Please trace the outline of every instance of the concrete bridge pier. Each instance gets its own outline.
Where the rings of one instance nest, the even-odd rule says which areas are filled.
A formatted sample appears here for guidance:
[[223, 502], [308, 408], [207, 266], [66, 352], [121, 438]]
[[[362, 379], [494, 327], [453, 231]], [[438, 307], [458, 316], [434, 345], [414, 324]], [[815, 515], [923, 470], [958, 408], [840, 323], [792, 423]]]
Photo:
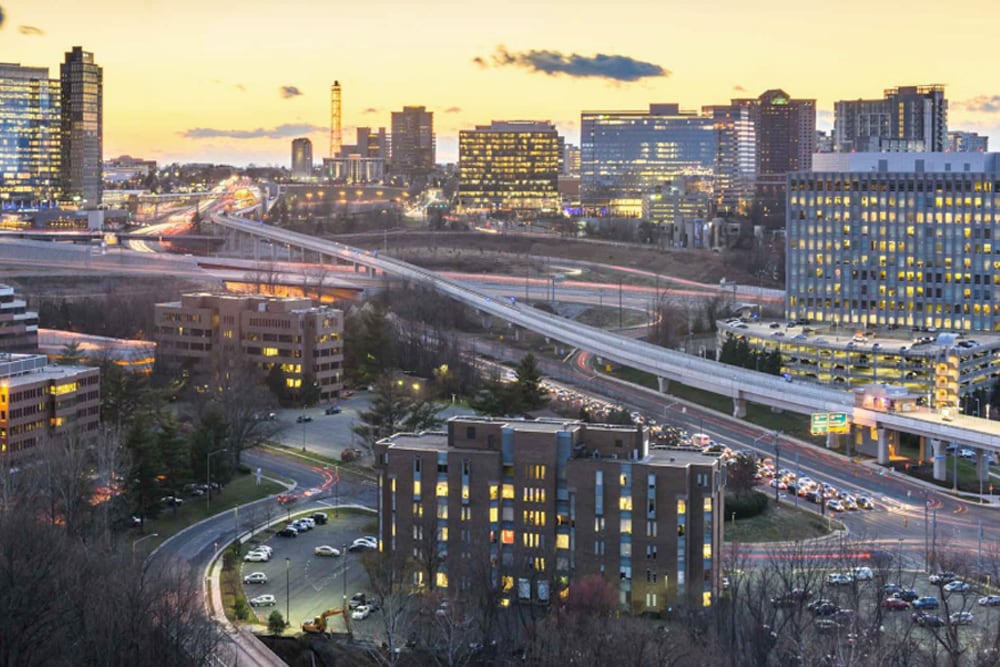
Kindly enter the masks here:
[[919, 440], [918, 463], [922, 463], [927, 457], [926, 451], [927, 441], [927, 436], [920, 436]]
[[657, 379], [658, 385], [658, 389], [660, 393], [669, 393], [669, 386], [670, 382], [669, 378], [659, 377]]
[[988, 453], [980, 447], [975, 450], [976, 456], [976, 465], [977, 479], [981, 482], [989, 483], [989, 464], [990, 458]]
[[933, 461], [933, 478], [938, 481], [945, 481], [947, 478], [947, 457], [944, 442], [939, 439], [931, 439], [934, 460]]
[[879, 464], [886, 465], [891, 462], [891, 444], [890, 446], [891, 434], [888, 428], [877, 428], [877, 456]]
[[746, 417], [746, 400], [736, 395], [733, 399], [733, 417], [739, 418], [741, 419]]

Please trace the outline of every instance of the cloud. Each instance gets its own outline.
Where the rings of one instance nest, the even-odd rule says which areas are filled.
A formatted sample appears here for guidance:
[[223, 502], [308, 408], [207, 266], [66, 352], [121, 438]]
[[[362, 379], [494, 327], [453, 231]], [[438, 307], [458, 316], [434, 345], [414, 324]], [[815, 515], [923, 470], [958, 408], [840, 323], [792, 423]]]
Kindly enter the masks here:
[[365, 114], [373, 114], [378, 113], [378, 109], [373, 107], [369, 107], [369, 108], [364, 109], [362, 113]]
[[961, 101], [957, 101], [953, 103], [956, 106], [972, 113], [995, 113], [1000, 112], [1000, 95], [981, 95], [970, 99]]
[[[492, 65], [496, 67], [515, 66], [552, 76], [563, 75], [575, 78], [600, 78], [620, 82], [632, 82], [647, 78], [671, 76], [671, 72], [656, 64], [641, 61], [622, 55], [596, 54], [592, 56], [586, 56], [574, 53], [568, 54], [550, 50], [533, 50], [513, 53], [500, 44], [491, 57]], [[484, 58], [476, 57], [472, 61], [483, 68], [488, 66]]]
[[484, 58], [477, 56], [472, 59], [472, 62], [478, 66], [484, 69], [488, 67], [488, 64]]
[[41, 36], [45, 34], [43, 30], [37, 27], [33, 26], [25, 25], [21, 25], [18, 29], [21, 34], [27, 36]]
[[442, 113], [451, 114], [461, 113], [461, 108], [456, 106], [446, 108]]
[[280, 94], [283, 99], [290, 99], [299, 96], [303, 95], [302, 91], [295, 86], [285, 85], [280, 87]]
[[219, 138], [242, 139], [280, 139], [293, 138], [319, 132], [326, 132], [328, 128], [310, 124], [285, 124], [270, 128], [258, 128], [251, 130], [221, 129], [215, 128], [192, 128], [179, 133], [183, 138], [192, 139], [210, 139]]
[[746, 92], [746, 88], [745, 88], [741, 85], [737, 84], [732, 87], [733, 92]]
[[241, 92], [245, 92], [246, 88], [244, 84], [240, 83], [236, 83], [235, 82], [234, 87]]

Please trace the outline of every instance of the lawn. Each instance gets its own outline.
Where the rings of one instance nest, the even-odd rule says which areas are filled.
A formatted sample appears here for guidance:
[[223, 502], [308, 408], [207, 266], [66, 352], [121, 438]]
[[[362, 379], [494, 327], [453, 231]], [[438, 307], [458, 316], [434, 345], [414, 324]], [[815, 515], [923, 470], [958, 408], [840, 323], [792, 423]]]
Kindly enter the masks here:
[[771, 499], [766, 512], [755, 517], [734, 521], [727, 520], [724, 526], [724, 541], [729, 542], [739, 542], [744, 543], [801, 541], [824, 536], [834, 531], [843, 529], [843, 525], [836, 521], [829, 521], [811, 512], [795, 508], [793, 504], [784, 502], [777, 506]]

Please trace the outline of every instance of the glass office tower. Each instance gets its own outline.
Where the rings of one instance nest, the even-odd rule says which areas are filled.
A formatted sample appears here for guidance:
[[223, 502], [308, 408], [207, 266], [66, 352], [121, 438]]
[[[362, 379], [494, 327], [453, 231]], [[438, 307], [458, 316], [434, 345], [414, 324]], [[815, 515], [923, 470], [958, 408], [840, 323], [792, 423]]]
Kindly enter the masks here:
[[40, 205], [53, 202], [59, 195], [60, 150], [60, 102], [59, 81], [49, 79], [48, 68], [25, 67], [15, 64], [0, 64], [0, 206], [11, 208]]
[[94, 63], [93, 53], [84, 51], [79, 46], [65, 54], [65, 61], [60, 67], [62, 114], [61, 133], [62, 137], [61, 164], [63, 197], [85, 208], [96, 208], [101, 202], [102, 189], [103, 83], [102, 69]]

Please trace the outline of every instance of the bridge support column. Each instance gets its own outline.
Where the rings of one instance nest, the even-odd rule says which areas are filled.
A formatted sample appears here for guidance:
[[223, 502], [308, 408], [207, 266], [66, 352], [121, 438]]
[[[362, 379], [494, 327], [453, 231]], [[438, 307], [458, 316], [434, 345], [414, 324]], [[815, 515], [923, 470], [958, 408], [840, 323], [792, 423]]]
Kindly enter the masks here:
[[836, 448], [837, 444], [837, 436], [834, 434], [828, 432], [826, 436], [826, 449], [832, 449]]
[[976, 465], [977, 479], [981, 482], [989, 482], [989, 462], [990, 458], [988, 453], [980, 448], [975, 449], [976, 455]]
[[742, 398], [738, 397], [733, 397], [733, 417], [740, 418], [746, 418], [746, 400]]
[[658, 385], [658, 389], [660, 393], [669, 393], [669, 386], [670, 382], [669, 378], [659, 377], [657, 379]]
[[890, 463], [889, 433], [887, 429], [878, 427], [877, 432], [878, 441], [877, 446], [877, 453], [878, 463], [884, 465]]
[[939, 439], [931, 439], [934, 460], [933, 463], [933, 478], [938, 481], [946, 481], [947, 477], [947, 457], [944, 442]]
[[920, 436], [919, 440], [918, 463], [922, 464], [927, 457], [926, 449], [927, 441], [927, 436]]

